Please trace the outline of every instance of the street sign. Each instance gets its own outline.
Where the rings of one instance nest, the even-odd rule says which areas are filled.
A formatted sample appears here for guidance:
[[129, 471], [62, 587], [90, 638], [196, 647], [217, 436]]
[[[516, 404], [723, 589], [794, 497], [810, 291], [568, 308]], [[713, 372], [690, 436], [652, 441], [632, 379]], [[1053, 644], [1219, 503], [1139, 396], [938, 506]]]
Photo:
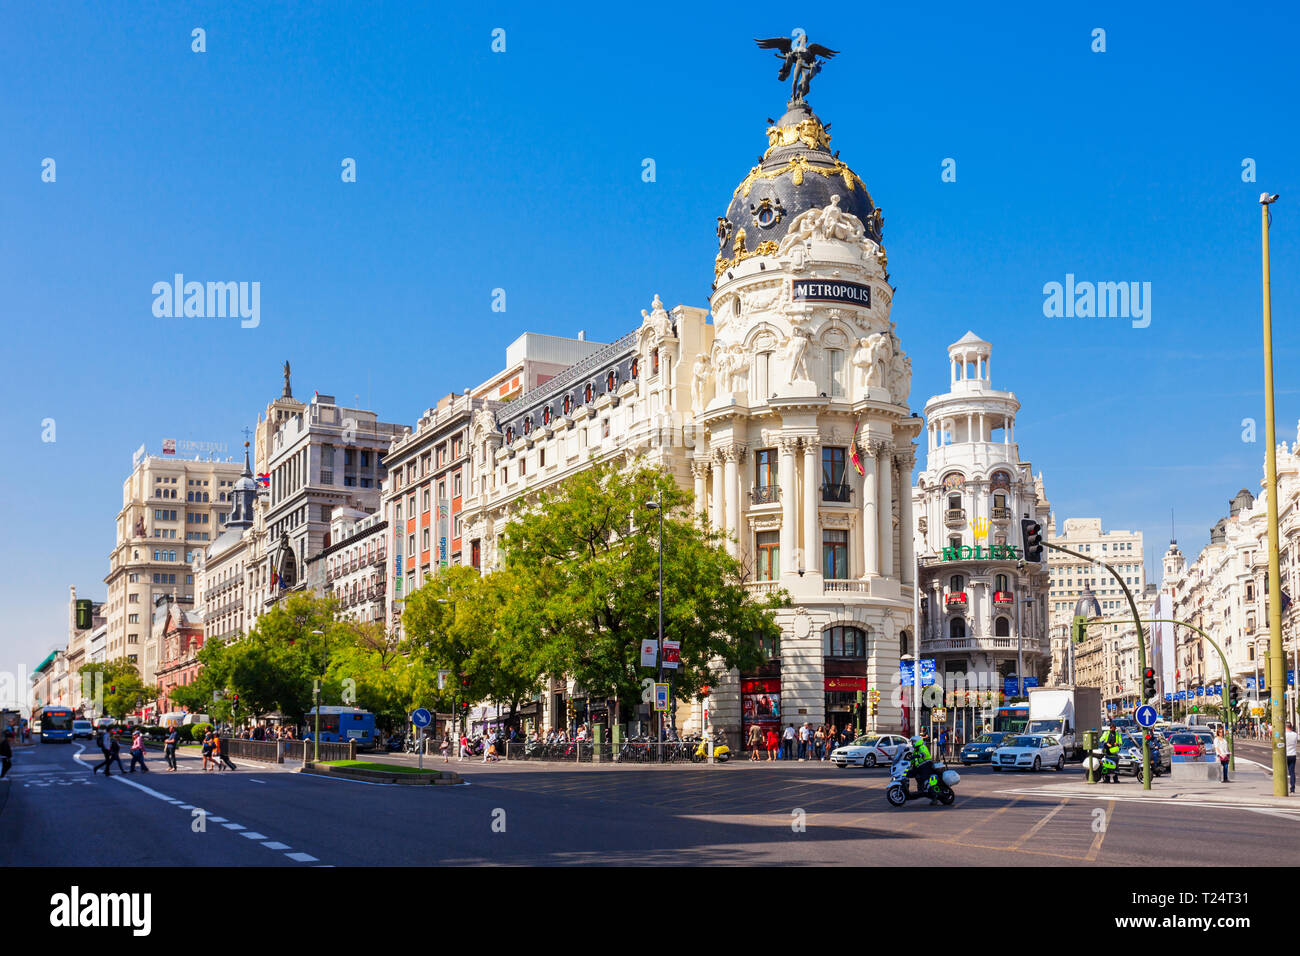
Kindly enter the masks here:
[[656, 640], [650, 639], [641, 641], [641, 666], [654, 667], [657, 661], [658, 644]]
[[429, 710], [425, 708], [419, 708], [410, 713], [411, 720], [414, 725], [421, 728], [428, 726], [432, 721], [432, 716]]
[[946, 721], [947, 715], [947, 710], [943, 707], [937, 707], [932, 709], [932, 719], [937, 722], [941, 722]]
[[1157, 719], [1157, 713], [1155, 709], [1149, 705], [1145, 704], [1135, 709], [1134, 714], [1134, 718], [1139, 725], [1145, 728], [1153, 726]]
[[655, 683], [654, 688], [655, 696], [654, 709], [659, 712], [666, 712], [668, 709], [668, 683]]
[[[915, 661], [900, 661], [900, 680], [901, 686], [910, 687], [915, 685]], [[931, 686], [935, 684], [935, 659], [921, 659], [921, 686]]]

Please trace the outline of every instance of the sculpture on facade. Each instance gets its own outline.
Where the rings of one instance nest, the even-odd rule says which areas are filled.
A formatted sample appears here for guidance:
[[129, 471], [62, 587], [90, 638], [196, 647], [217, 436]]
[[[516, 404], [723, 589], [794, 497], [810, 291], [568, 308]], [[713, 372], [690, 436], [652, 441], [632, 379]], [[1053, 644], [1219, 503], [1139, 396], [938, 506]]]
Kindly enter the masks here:
[[651, 312], [642, 309], [643, 325], [649, 326], [653, 331], [658, 342], [672, 335], [672, 326], [671, 319], [657, 293], [653, 299]]
[[705, 404], [705, 396], [710, 379], [714, 373], [708, 354], [701, 354], [697, 359], [693, 369], [691, 389], [692, 399], [692, 409], [702, 409]]
[[860, 339], [858, 348], [855, 352], [852, 361], [854, 366], [859, 369], [861, 388], [884, 387], [890, 342], [884, 333], [878, 333], [872, 336]]
[[892, 397], [897, 401], [904, 399], [910, 393], [911, 371], [911, 359], [902, 353], [900, 341], [896, 333], [896, 323], [891, 322], [888, 337], [889, 341], [890, 357], [888, 375], [888, 387]]
[[811, 381], [807, 363], [807, 353], [810, 342], [810, 338], [806, 330], [802, 328], [800, 324], [796, 322], [785, 348], [785, 357], [789, 364], [790, 372], [789, 381], [791, 385], [798, 381]]
[[844, 212], [839, 205], [840, 198], [837, 194], [831, 196], [829, 206], [807, 210], [792, 219], [788, 232], [778, 246], [778, 255], [788, 252], [792, 247], [809, 240], [836, 240], [860, 244], [866, 237], [865, 229], [860, 219], [851, 213]]

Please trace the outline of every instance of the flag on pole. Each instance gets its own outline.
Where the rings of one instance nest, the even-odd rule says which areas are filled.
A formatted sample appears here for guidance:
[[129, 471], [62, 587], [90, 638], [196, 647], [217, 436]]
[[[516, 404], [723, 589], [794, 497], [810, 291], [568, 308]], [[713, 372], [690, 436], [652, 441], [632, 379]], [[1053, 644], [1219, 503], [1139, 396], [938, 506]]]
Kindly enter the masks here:
[[269, 486], [269, 473], [259, 473], [256, 477], [257, 482], [265, 486]]
[[858, 451], [857, 438], [860, 427], [860, 422], [855, 423], [855, 428], [852, 446], [851, 461], [855, 469], [861, 477], [866, 475], [860, 459]]

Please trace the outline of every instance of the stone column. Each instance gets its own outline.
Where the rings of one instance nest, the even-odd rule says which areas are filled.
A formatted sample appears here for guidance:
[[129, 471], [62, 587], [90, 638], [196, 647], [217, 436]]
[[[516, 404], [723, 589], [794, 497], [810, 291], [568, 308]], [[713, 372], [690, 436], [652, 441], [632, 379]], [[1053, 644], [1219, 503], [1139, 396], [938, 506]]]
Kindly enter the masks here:
[[861, 526], [864, 556], [863, 567], [863, 578], [879, 575], [879, 547], [877, 505], [877, 472], [874, 446], [863, 438], [859, 442], [859, 452], [864, 471], [862, 487], [862, 517]]
[[779, 490], [782, 512], [780, 539], [781, 566], [783, 574], [796, 572], [799, 568], [794, 553], [797, 547], [797, 515], [795, 454], [799, 440], [792, 437], [780, 437], [779, 442]]
[[725, 524], [724, 458], [721, 450], [714, 450], [712, 456], [712, 470], [713, 486], [711, 506], [711, 525], [714, 530], [722, 530]]
[[[734, 445], [727, 448], [724, 453], [725, 461], [724, 485], [726, 490], [726, 531], [731, 538], [738, 538], [740, 502], [739, 498], [741, 491], [739, 486], [738, 467], [740, 457], [743, 453], [743, 449]], [[728, 549], [734, 558], [739, 555], [738, 539], [728, 542]]]
[[898, 457], [900, 484], [899, 490], [900, 502], [900, 543], [901, 579], [904, 584], [913, 584], [915, 564], [914, 549], [914, 538], [911, 484], [911, 471], [914, 464], [914, 457], [910, 454], [904, 453]]
[[877, 512], [879, 545], [879, 559], [880, 573], [887, 577], [893, 574], [892, 510], [893, 492], [892, 474], [894, 457], [894, 448], [891, 442], [879, 442], [876, 447], [879, 458], [877, 468], [879, 484], [879, 492]]
[[802, 441], [804, 470], [803, 477], [803, 515], [805, 566], [808, 570], [820, 569], [820, 531], [818, 518], [820, 493], [819, 463], [820, 436], [805, 436]]
[[707, 483], [709, 468], [707, 460], [692, 460], [691, 466], [694, 479], [694, 507], [696, 514], [706, 514], [708, 505], [707, 498]]

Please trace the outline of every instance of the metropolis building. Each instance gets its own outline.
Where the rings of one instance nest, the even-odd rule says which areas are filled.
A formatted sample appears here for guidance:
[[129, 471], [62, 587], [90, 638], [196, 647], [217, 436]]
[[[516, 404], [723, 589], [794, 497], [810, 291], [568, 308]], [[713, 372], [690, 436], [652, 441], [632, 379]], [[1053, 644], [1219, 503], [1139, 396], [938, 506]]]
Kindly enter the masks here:
[[[825, 721], [897, 730], [903, 721], [896, 697], [900, 654], [911, 647], [915, 573], [911, 479], [922, 420], [908, 409], [911, 367], [890, 317], [892, 295], [882, 238], [882, 217], [860, 177], [831, 151], [827, 128], [796, 92], [783, 116], [766, 130], [767, 152], [734, 189], [718, 222], [710, 311], [682, 305], [667, 310], [656, 298], [638, 326], [505, 407], [476, 411], [469, 432], [470, 477], [462, 517], [466, 544], [488, 569], [498, 564], [497, 542], [511, 513], [546, 487], [598, 460], [661, 465], [694, 492], [695, 506], [713, 526], [724, 530], [755, 594], [786, 590], [792, 603], [776, 614], [783, 636], [755, 673], [732, 673], [712, 690], [709, 722], [737, 744], [752, 723], [766, 728]], [[540, 714], [544, 726], [564, 721], [566, 712], [602, 720], [605, 702], [589, 700], [571, 682], [553, 681]], [[699, 727], [702, 707], [696, 702], [678, 707], [678, 723], [685, 731]], [[869, 691], [881, 691], [878, 714], [868, 715]]]

